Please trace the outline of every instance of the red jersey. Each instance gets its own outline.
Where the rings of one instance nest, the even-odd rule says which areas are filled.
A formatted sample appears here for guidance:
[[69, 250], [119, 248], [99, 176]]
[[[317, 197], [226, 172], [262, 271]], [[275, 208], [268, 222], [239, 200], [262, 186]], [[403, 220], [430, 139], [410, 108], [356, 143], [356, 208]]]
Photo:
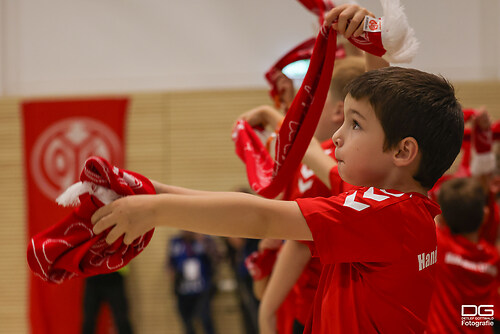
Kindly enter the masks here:
[[334, 197], [296, 200], [313, 236], [314, 245], [311, 249], [314, 255], [318, 256], [323, 264], [323, 268], [311, 315], [306, 326], [304, 333], [360, 333], [364, 334], [377, 333], [422, 333], [426, 326], [429, 306], [434, 286], [434, 274], [437, 257], [437, 245], [434, 218], [440, 211], [437, 204], [421, 194], [415, 193], [403, 193], [392, 190], [385, 190], [363, 187]]
[[[447, 228], [437, 227], [438, 251], [438, 261], [436, 273], [436, 289], [431, 302], [427, 333], [492, 333], [492, 323], [475, 327], [468, 317], [462, 319], [462, 305], [475, 305], [463, 309], [465, 315], [476, 313], [478, 305], [494, 305], [494, 298], [496, 291], [500, 259], [496, 249], [483, 240], [476, 244], [459, 235], [452, 235]], [[488, 307], [480, 311], [488, 315], [490, 311]], [[481, 322], [487, 319], [476, 319]], [[487, 318], [492, 319], [492, 314]]]
[[322, 269], [323, 266], [318, 258], [314, 257], [309, 260], [309, 261], [295, 284], [293, 290], [295, 297], [294, 319], [295, 319], [302, 324], [305, 324], [307, 320], [314, 301], [315, 294], [317, 289]]

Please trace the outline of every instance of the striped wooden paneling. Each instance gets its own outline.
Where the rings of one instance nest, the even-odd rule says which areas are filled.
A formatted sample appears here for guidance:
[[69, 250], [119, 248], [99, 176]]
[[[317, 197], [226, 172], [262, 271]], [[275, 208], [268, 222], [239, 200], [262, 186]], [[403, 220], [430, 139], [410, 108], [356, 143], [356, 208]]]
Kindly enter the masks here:
[[19, 110], [19, 99], [0, 99], [0, 190], [0, 238], [1, 249], [0, 264], [0, 333], [27, 333], [29, 329], [26, 308], [26, 303], [28, 295], [27, 284], [26, 240], [25, 223], [26, 210], [25, 210], [23, 158], [22, 128]]
[[495, 120], [500, 119], [500, 82], [460, 82], [454, 84], [456, 90], [456, 94], [461, 103], [464, 108], [477, 108], [481, 106], [485, 106]]

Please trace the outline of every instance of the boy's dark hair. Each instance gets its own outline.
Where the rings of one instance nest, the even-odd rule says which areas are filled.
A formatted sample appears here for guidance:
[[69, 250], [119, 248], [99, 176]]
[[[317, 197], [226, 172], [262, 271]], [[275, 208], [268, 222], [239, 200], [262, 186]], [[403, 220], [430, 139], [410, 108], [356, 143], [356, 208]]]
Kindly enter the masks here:
[[383, 128], [385, 135], [384, 151], [397, 145], [402, 138], [413, 137], [418, 142], [421, 159], [418, 171], [413, 177], [425, 188], [430, 190], [435, 183], [451, 165], [460, 151], [463, 137], [464, 127], [463, 115], [460, 103], [456, 99], [453, 86], [443, 77], [413, 69], [397, 67], [388, 67], [367, 72], [354, 80], [347, 85], [346, 90], [355, 100], [367, 99], [373, 108]]
[[484, 217], [484, 208], [487, 204], [487, 200], [486, 195], [482, 186], [477, 180], [470, 178], [457, 178], [445, 182], [441, 185], [438, 197], [438, 202], [441, 207], [443, 217], [452, 234], [460, 234], [471, 233], [477, 231], [481, 225]]

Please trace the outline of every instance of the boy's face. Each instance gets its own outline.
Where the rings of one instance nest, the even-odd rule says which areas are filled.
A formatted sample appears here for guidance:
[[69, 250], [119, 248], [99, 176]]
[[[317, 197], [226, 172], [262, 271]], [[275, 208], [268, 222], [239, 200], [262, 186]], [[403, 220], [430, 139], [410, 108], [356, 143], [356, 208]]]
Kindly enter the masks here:
[[335, 156], [338, 161], [338, 168], [341, 178], [347, 183], [358, 186], [374, 186], [382, 189], [393, 165], [392, 150], [383, 151], [385, 136], [382, 126], [375, 113], [372, 107], [366, 99], [356, 100], [347, 94], [344, 105], [344, 122], [340, 128], [333, 136], [333, 141], [336, 146]]

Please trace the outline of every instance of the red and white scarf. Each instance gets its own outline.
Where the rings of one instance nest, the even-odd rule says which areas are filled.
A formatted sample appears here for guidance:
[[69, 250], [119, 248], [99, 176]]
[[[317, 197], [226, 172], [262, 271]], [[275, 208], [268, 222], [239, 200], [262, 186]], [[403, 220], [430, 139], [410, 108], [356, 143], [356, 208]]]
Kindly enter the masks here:
[[153, 234], [154, 230], [149, 231], [129, 245], [123, 244], [123, 236], [111, 245], [106, 244], [107, 231], [98, 235], [93, 234], [91, 219], [94, 211], [120, 197], [139, 194], [155, 194], [155, 189], [149, 179], [137, 173], [117, 168], [101, 157], [91, 157], [86, 162], [80, 176], [81, 181], [69, 187], [56, 201], [60, 204], [66, 206], [77, 206], [71, 214], [46, 230], [32, 237], [29, 243], [27, 254], [28, 263], [34, 274], [46, 281], [53, 283], [60, 283], [76, 276], [83, 277], [113, 272], [124, 266], [147, 246]]
[[[415, 36], [413, 29], [409, 25], [406, 16], [399, 0], [382, 0], [380, 1], [384, 14], [382, 18], [377, 18], [365, 17], [363, 24], [364, 33], [358, 37], [352, 37], [348, 39], [351, 43], [360, 49], [374, 55], [385, 58], [388, 62], [395, 63], [407, 63], [411, 61], [415, 55], [418, 48], [418, 41]], [[335, 6], [330, 0], [297, 0], [310, 11], [318, 16], [319, 23], [323, 24], [324, 15]]]
[[245, 121], [239, 120], [233, 130], [232, 136], [235, 143], [237, 155], [245, 162], [250, 186], [261, 196], [272, 198], [279, 194], [299, 164], [306, 150], [313, 135], [324, 105], [330, 84], [335, 59], [336, 45], [336, 33], [332, 28], [323, 26], [316, 40], [308, 71], [301, 86], [290, 107], [283, 122], [276, 139], [275, 159], [273, 160], [251, 127]]

